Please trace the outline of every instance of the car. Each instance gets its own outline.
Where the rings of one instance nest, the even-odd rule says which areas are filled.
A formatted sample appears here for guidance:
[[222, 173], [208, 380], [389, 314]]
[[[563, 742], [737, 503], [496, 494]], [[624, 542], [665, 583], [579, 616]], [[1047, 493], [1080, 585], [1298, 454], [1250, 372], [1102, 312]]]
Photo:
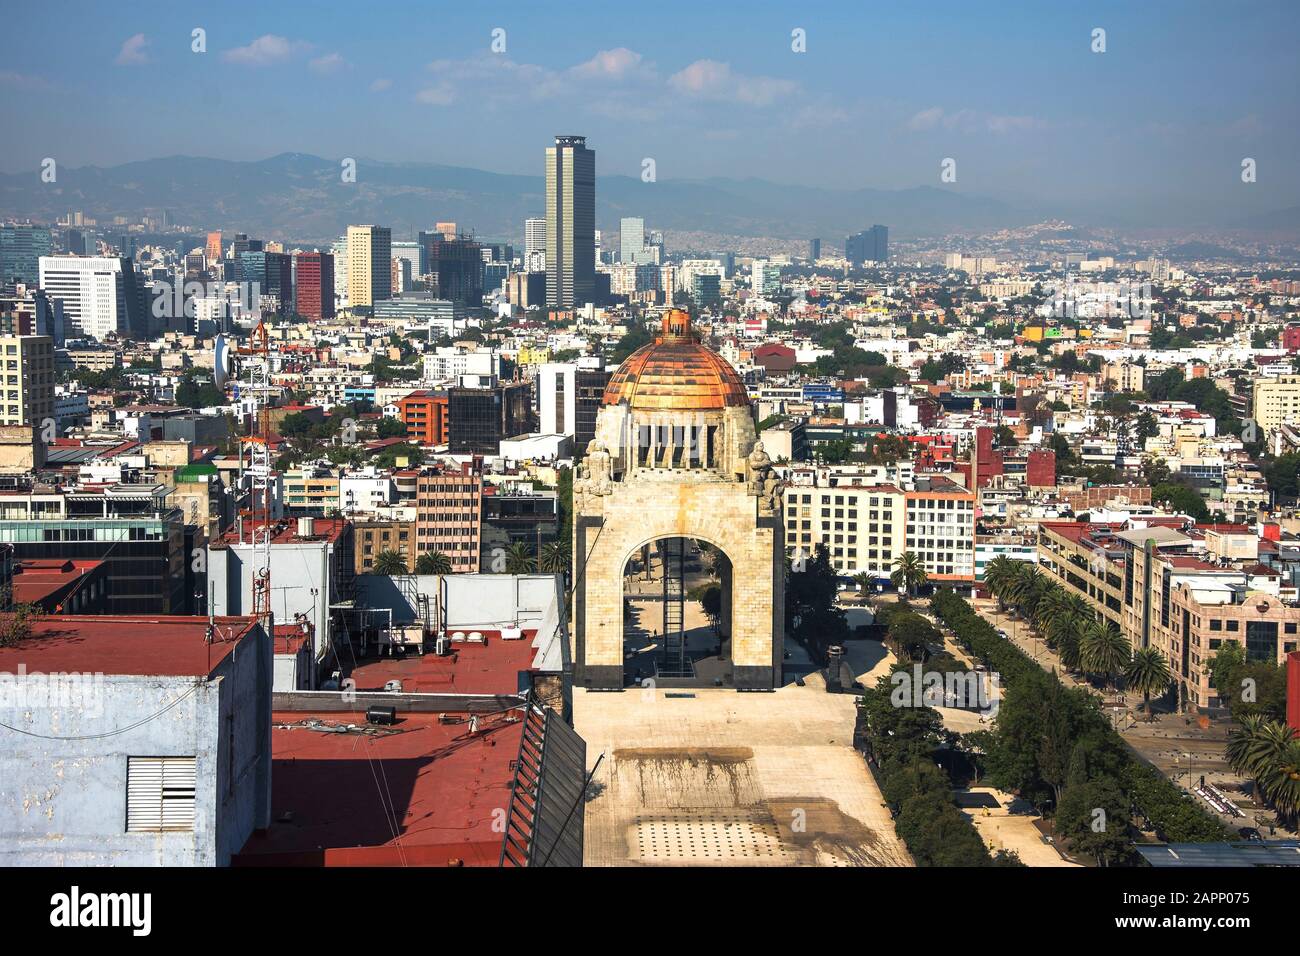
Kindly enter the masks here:
[[997, 635], [1005, 639], [1009, 637], [1006, 631], [1002, 629], [997, 629]]
[[1258, 829], [1251, 827], [1242, 827], [1237, 830], [1240, 837], [1245, 840], [1255, 842], [1263, 842], [1263, 838]]

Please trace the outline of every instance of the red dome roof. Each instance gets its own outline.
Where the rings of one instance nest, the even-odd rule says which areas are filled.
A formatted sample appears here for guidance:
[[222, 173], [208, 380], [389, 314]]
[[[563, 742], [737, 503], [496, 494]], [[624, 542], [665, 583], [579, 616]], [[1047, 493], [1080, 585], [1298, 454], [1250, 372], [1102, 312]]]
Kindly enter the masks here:
[[720, 410], [724, 408], [748, 406], [749, 401], [745, 386], [732, 366], [723, 358], [691, 337], [689, 318], [685, 312], [673, 310], [664, 317], [663, 334], [652, 344], [641, 347], [625, 360], [611, 378], [604, 393], [603, 404], [611, 405], [626, 401], [632, 409], [644, 411], [669, 410]]

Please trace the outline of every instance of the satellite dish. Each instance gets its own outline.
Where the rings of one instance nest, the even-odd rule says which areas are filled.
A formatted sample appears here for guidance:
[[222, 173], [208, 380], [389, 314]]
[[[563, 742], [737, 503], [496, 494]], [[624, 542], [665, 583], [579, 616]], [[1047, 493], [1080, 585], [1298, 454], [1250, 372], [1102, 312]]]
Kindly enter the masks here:
[[231, 351], [224, 335], [220, 334], [215, 338], [213, 375], [214, 383], [218, 389], [223, 388], [231, 370]]

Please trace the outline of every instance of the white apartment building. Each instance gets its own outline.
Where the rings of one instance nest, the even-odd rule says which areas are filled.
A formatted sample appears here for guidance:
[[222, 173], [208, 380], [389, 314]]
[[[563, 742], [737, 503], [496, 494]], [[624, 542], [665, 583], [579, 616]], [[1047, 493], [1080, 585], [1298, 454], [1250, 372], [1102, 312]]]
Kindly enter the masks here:
[[814, 484], [790, 484], [784, 491], [787, 546], [796, 557], [813, 555], [819, 545], [825, 545], [838, 574], [849, 578], [863, 572], [875, 578], [879, 586], [887, 586], [897, 558], [908, 550], [920, 556], [930, 581], [959, 587], [973, 584], [975, 571], [975, 495], [943, 478], [918, 478], [901, 484], [883, 483], [873, 476], [817, 472], [810, 475]]
[[111, 257], [43, 256], [39, 259], [39, 284], [50, 298], [61, 302], [64, 311], [65, 333], [68, 338], [92, 338], [103, 341], [109, 334], [125, 334], [129, 332], [131, 317], [142, 303], [131, 301], [138, 293], [133, 266], [130, 259]]
[[464, 375], [491, 376], [499, 376], [501, 372], [500, 356], [496, 350], [484, 349], [471, 351], [457, 348], [452, 345], [437, 348], [423, 356], [423, 381], [430, 384], [454, 380]]

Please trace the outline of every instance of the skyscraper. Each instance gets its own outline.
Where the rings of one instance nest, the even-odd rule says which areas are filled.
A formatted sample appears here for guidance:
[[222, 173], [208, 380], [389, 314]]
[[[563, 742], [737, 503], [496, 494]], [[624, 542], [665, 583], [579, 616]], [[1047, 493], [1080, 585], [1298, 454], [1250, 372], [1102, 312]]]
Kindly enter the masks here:
[[814, 238], [809, 240], [809, 259], [814, 262], [821, 257], [821, 242], [820, 238]]
[[483, 260], [481, 244], [469, 238], [447, 238], [441, 232], [427, 233], [421, 232], [422, 256], [426, 264], [425, 278], [429, 288], [437, 298], [463, 302], [475, 307], [482, 305], [483, 285]]
[[546, 249], [546, 218], [530, 218], [525, 220], [525, 240], [523, 266], [524, 272], [540, 272], [545, 271], [546, 265], [545, 253]]
[[645, 247], [645, 231], [643, 218], [627, 217], [620, 220], [620, 262], [627, 264], [636, 263], [637, 257]]
[[391, 230], [386, 227], [370, 225], [350, 226], [347, 231], [348, 267], [348, 296], [350, 309], [371, 309], [376, 300], [391, 298]]
[[866, 262], [886, 263], [888, 259], [888, 227], [874, 224], [871, 228], [846, 238], [845, 243], [845, 257], [850, 263], [859, 264]]
[[222, 231], [210, 231], [207, 235], [205, 254], [207, 259], [210, 264], [216, 262], [222, 258]]
[[53, 253], [51, 229], [29, 225], [5, 225], [0, 228], [0, 282], [16, 279], [29, 285], [36, 284], [39, 273], [39, 258]]
[[327, 253], [300, 253], [295, 256], [295, 301], [298, 314], [316, 321], [333, 318], [335, 314], [334, 301], [334, 256]]
[[595, 300], [595, 152], [588, 149], [583, 136], [556, 136], [555, 146], [546, 149], [546, 239], [547, 305], [554, 308], [572, 308]]

